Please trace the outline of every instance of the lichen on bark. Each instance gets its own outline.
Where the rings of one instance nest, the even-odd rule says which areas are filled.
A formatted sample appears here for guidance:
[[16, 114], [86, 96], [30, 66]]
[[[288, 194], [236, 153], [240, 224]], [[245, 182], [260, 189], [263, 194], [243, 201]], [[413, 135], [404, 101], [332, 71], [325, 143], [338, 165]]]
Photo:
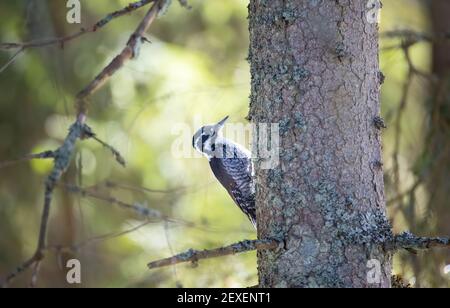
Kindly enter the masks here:
[[[250, 50], [249, 57], [252, 78], [249, 119], [256, 123], [279, 123], [280, 140], [280, 163], [275, 169], [263, 170], [256, 159], [258, 237], [263, 238], [285, 238], [285, 249], [273, 251], [259, 251], [258, 256], [260, 287], [389, 287], [391, 277], [391, 254], [384, 249], [383, 243], [392, 237], [391, 229], [385, 215], [385, 207], [380, 132], [372, 120], [380, 114], [379, 93], [378, 27], [366, 20], [366, 0], [271, 0], [251, 0], [249, 7]], [[373, 259], [381, 263], [381, 276], [378, 284], [368, 280], [368, 261]]]

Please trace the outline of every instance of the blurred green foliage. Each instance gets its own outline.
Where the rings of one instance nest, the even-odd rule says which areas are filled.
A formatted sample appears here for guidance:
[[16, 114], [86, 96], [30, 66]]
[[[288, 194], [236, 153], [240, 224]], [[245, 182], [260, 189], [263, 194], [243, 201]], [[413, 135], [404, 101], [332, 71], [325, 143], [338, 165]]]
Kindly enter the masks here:
[[[221, 246], [246, 238], [256, 238], [253, 228], [214, 179], [206, 159], [189, 159], [173, 157], [172, 148], [177, 136], [174, 126], [183, 122], [190, 126], [189, 139], [200, 124], [213, 122], [228, 114], [234, 122], [243, 122], [247, 112], [250, 83], [249, 66], [246, 60], [248, 44], [247, 0], [190, 0], [191, 10], [187, 10], [174, 1], [168, 12], [153, 24], [148, 36], [152, 43], [143, 45], [139, 58], [127, 64], [113, 76], [108, 85], [92, 97], [88, 122], [99, 137], [120, 151], [128, 163], [126, 170], [116, 163], [108, 150], [91, 140], [78, 143], [76, 155], [63, 181], [86, 187], [109, 180], [130, 186], [174, 191], [167, 193], [154, 193], [125, 189], [100, 188], [104, 192], [129, 203], [138, 202], [173, 217], [193, 222], [194, 226], [172, 223], [153, 223], [123, 236], [94, 241], [75, 253], [48, 253], [37, 286], [66, 286], [64, 260], [74, 257], [80, 259], [83, 267], [83, 287], [104, 286], [174, 287], [178, 285], [197, 287], [244, 287], [256, 284], [256, 254], [252, 253], [203, 261], [195, 268], [186, 265], [151, 271], [146, 268], [147, 262], [192, 248], [204, 249]], [[0, 161], [11, 160], [33, 152], [55, 148], [61, 143], [74, 116], [74, 95], [88, 83], [121, 49], [147, 9], [143, 9], [115, 20], [96, 33], [86, 35], [64, 45], [28, 50], [0, 75]], [[0, 276], [7, 273], [32, 254], [35, 248], [43, 199], [44, 178], [52, 166], [50, 161], [36, 160], [0, 169]], [[129, 1], [82, 1], [82, 25], [67, 24], [65, 1], [52, 0], [44, 1], [3, 1], [0, 5], [0, 42], [21, 41], [66, 35], [93, 24], [110, 12], [125, 7]], [[73, 245], [106, 233], [110, 235], [133, 228], [141, 222], [141, 218], [109, 203], [78, 196], [58, 188], [53, 202], [49, 238], [49, 244]], [[410, 185], [414, 177], [406, 166], [417, 158], [414, 149], [422, 143], [420, 131], [420, 114], [425, 93], [418, 82], [402, 124], [405, 133], [400, 157], [404, 164], [402, 188]], [[385, 2], [380, 31], [401, 28], [428, 30], [427, 17], [419, 1], [398, 0]], [[387, 79], [382, 92], [383, 113], [388, 117], [399, 101], [401, 85], [405, 78], [407, 67], [400, 49], [382, 52], [381, 65]], [[412, 58], [418, 67], [428, 71], [430, 64], [430, 47], [419, 45], [412, 50]], [[388, 130], [384, 138], [386, 167], [390, 168], [393, 139], [392, 132]], [[395, 271], [410, 279], [413, 275], [408, 263], [396, 259]], [[400, 215], [393, 220], [397, 231], [407, 228]], [[26, 285], [31, 277], [28, 273], [19, 278], [14, 285]], [[0, 64], [6, 63], [12, 52], [0, 51]], [[433, 275], [424, 275], [425, 284], [433, 285]], [[443, 264], [434, 264], [434, 268], [442, 268]]]

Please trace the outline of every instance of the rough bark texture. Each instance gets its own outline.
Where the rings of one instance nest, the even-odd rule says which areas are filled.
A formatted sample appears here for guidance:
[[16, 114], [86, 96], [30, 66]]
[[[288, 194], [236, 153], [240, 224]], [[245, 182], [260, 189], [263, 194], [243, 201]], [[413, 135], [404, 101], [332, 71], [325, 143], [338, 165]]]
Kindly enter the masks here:
[[[392, 233], [385, 216], [385, 207], [380, 132], [373, 123], [380, 111], [379, 96], [378, 27], [366, 21], [366, 0], [251, 0], [249, 6], [250, 34], [251, 38], [249, 59], [251, 66], [252, 86], [249, 118], [255, 123], [279, 123], [280, 139], [280, 165], [275, 169], [261, 170], [261, 160], [256, 159], [258, 238], [285, 238], [285, 248], [277, 251], [260, 251], [258, 257], [260, 287], [390, 287], [391, 255], [385, 252], [382, 244]], [[381, 265], [381, 281], [372, 285], [367, 279], [369, 259], [377, 259]]]

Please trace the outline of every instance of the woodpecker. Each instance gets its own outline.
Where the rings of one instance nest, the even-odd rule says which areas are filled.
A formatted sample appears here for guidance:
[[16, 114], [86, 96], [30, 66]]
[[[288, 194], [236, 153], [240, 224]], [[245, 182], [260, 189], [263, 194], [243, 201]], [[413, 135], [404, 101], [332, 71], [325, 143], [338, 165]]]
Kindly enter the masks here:
[[193, 136], [193, 147], [204, 155], [208, 160], [212, 171], [217, 179], [227, 191], [236, 204], [247, 217], [256, 229], [255, 189], [252, 175], [253, 169], [250, 152], [240, 145], [223, 137], [221, 132], [228, 117], [227, 116], [216, 124], [207, 125], [200, 128]]

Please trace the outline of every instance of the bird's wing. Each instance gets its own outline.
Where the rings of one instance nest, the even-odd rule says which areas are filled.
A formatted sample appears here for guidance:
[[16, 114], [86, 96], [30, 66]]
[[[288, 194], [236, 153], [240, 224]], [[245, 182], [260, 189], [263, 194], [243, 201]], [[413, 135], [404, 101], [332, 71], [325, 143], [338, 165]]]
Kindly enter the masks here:
[[215, 176], [228, 192], [238, 206], [248, 217], [252, 223], [256, 226], [256, 218], [255, 195], [252, 177], [252, 165], [251, 158], [243, 155], [238, 155], [233, 158], [212, 158], [210, 161], [211, 168]]

